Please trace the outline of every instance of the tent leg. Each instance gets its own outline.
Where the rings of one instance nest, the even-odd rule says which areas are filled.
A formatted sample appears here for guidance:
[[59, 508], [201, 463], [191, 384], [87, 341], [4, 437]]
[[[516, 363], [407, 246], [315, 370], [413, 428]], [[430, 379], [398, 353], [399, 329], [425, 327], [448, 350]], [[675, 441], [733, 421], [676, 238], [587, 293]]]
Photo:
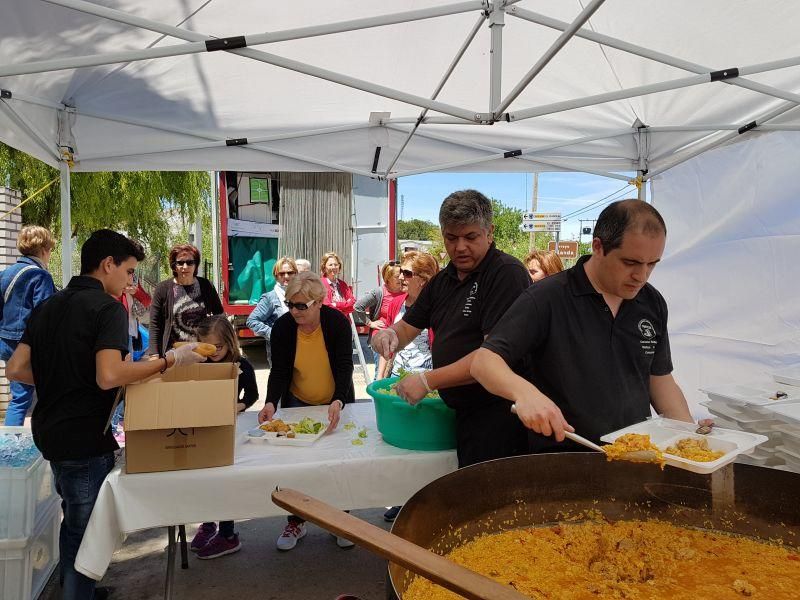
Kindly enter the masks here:
[[72, 271], [72, 243], [71, 202], [70, 171], [68, 162], [63, 161], [59, 163], [60, 175], [61, 207], [61, 230], [62, 252], [62, 285], [66, 287], [71, 277]]
[[219, 217], [219, 195], [217, 186], [218, 184], [218, 174], [214, 171], [209, 171], [209, 175], [211, 184], [211, 225], [212, 267], [211, 280], [218, 291], [220, 289], [219, 284], [220, 263], [219, 254], [219, 227], [218, 223]]

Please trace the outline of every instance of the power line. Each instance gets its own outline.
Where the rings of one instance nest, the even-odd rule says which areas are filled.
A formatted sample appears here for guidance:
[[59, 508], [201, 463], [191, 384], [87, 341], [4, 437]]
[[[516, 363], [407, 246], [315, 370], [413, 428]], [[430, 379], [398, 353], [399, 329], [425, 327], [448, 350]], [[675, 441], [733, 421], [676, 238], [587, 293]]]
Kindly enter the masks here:
[[627, 184], [619, 189], [604, 197], [585, 206], [562, 217], [562, 221], [566, 221], [567, 219], [592, 209], [593, 208], [616, 195], [627, 190], [629, 187], [633, 187], [629, 184]]

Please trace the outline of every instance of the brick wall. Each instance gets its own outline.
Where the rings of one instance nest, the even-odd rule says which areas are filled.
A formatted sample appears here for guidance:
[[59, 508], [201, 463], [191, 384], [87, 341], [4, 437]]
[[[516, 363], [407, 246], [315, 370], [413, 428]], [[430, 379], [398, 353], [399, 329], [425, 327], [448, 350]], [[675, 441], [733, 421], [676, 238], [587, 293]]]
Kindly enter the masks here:
[[[0, 221], [0, 271], [17, 261], [18, 253], [16, 249], [17, 236], [21, 226], [21, 216], [20, 211], [15, 211]], [[0, 186], [0, 215], [4, 214], [20, 203], [22, 199], [20, 192]], [[4, 420], [9, 397], [9, 383], [5, 376], [5, 364], [0, 360], [0, 425]]]

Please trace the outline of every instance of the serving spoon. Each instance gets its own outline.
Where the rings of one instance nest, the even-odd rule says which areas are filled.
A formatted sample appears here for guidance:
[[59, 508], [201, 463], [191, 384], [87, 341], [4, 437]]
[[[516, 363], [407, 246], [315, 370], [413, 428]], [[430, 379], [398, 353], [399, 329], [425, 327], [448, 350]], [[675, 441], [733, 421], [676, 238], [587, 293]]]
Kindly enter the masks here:
[[[661, 461], [655, 452], [651, 450], [641, 450], [639, 451], [629, 451], [615, 458], [622, 460], [626, 460], [634, 462], [648, 462], [657, 463]], [[579, 444], [596, 451], [606, 453], [604, 447], [598, 445], [576, 433], [565, 431], [565, 437]], [[511, 407], [511, 412], [518, 415], [515, 403]]]

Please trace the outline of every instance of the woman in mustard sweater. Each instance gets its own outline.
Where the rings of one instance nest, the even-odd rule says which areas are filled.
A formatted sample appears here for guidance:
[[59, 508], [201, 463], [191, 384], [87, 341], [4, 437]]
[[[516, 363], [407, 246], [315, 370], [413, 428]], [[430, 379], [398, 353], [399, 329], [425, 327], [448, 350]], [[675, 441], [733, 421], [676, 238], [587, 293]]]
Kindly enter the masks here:
[[[321, 304], [327, 293], [318, 276], [308, 271], [297, 275], [287, 286], [285, 295], [288, 312], [279, 318], [273, 327], [270, 338], [272, 361], [265, 404], [258, 417], [259, 423], [271, 420], [278, 406], [294, 407], [328, 405], [329, 432], [337, 427], [344, 404], [354, 402], [355, 396], [353, 383], [352, 336], [349, 320], [337, 310]], [[290, 515], [286, 528], [277, 541], [278, 550], [290, 551], [307, 532], [304, 520]], [[353, 543], [343, 538], [337, 538], [338, 545], [343, 548], [353, 547]]]

